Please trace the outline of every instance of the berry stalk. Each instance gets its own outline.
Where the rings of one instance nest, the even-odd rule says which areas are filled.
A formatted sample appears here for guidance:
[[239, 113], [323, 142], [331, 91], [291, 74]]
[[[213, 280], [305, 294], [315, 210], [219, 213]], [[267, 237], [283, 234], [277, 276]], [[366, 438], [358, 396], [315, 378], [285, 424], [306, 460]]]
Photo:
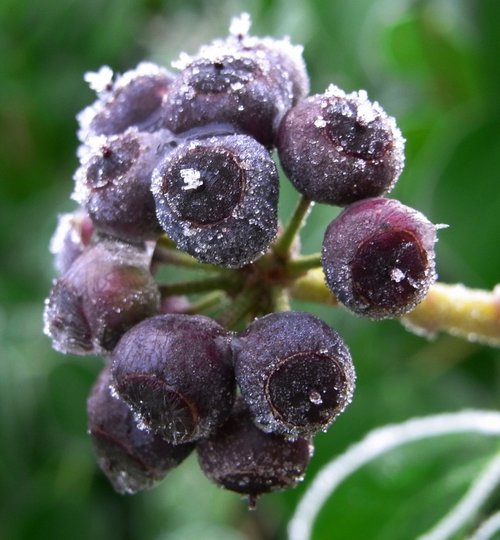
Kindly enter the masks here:
[[274, 247], [274, 254], [280, 258], [286, 259], [289, 255], [290, 249], [298, 232], [304, 225], [312, 206], [312, 201], [306, 197], [302, 196], [290, 220], [282, 234], [277, 241]]

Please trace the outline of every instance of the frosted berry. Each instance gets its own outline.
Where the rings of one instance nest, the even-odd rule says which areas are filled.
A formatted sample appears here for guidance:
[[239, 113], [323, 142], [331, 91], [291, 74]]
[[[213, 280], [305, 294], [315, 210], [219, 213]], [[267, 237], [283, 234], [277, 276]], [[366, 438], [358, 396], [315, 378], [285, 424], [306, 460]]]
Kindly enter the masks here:
[[130, 330], [123, 336], [113, 352], [112, 359], [112, 371], [114, 386], [119, 395], [129, 404], [146, 425], [170, 442], [177, 444], [194, 441], [207, 436], [223, 423], [229, 414], [233, 403], [235, 387], [228, 336], [225, 330], [213, 320], [200, 315], [165, 314], [147, 319]]
[[135, 69], [126, 72], [113, 81], [113, 73], [110, 68], [104, 67], [97, 73], [87, 73], [86, 78], [90, 85], [98, 94], [98, 99], [90, 106], [84, 109], [78, 116], [80, 126], [79, 137], [82, 142], [86, 142], [88, 138], [97, 135], [111, 135], [123, 133], [130, 127], [135, 127], [142, 131], [153, 131], [158, 128], [162, 113], [162, 107], [165, 96], [174, 77], [166, 70], [152, 63], [142, 62]]
[[132, 494], [142, 490], [152, 488], [189, 455], [194, 448], [193, 444], [171, 445], [152, 432], [139, 428], [137, 421], [127, 404], [110, 391], [110, 377], [109, 368], [105, 368], [101, 373], [91, 392], [87, 402], [88, 426], [89, 432], [99, 466], [107, 477], [116, 491], [123, 494]]
[[341, 302], [356, 313], [376, 319], [399, 317], [411, 310], [421, 301], [436, 278], [434, 266], [434, 245], [436, 241], [436, 227], [421, 213], [393, 199], [375, 198], [358, 202], [347, 208], [330, 224], [325, 233], [322, 252], [322, 262], [328, 286]]
[[280, 125], [277, 142], [280, 161], [289, 178], [299, 192], [315, 202], [344, 206], [360, 199], [381, 195], [389, 191], [398, 179], [404, 165], [404, 140], [392, 117], [387, 116], [378, 103], [369, 102], [364, 91], [347, 94], [332, 85], [324, 94], [313, 96], [302, 101], [287, 113]]
[[64, 274], [90, 243], [94, 232], [94, 227], [92, 221], [84, 209], [79, 208], [73, 212], [59, 215], [56, 229], [51, 239], [49, 248], [54, 257], [54, 265], [56, 270], [59, 275]]
[[158, 162], [171, 148], [172, 134], [164, 129], [153, 134], [139, 132], [134, 129], [130, 129], [121, 134], [108, 137], [97, 137], [90, 140], [88, 144], [80, 149], [82, 164], [75, 174], [75, 187], [73, 196], [88, 212], [96, 228], [100, 231], [131, 241], [140, 241], [158, 238], [163, 232], [157, 220], [154, 200], [151, 191], [151, 174]]
[[78, 257], [64, 275], [57, 279], [46, 302], [44, 315], [45, 333], [52, 339], [53, 347], [60, 352], [78, 354], [105, 354], [111, 351], [123, 333], [136, 323], [158, 312], [160, 297], [158, 288], [149, 271], [149, 256], [137, 247], [107, 240], [91, 246]]
[[176, 245], [201, 261], [229, 267], [240, 267], [257, 259], [268, 247], [277, 234], [278, 177], [275, 165], [266, 149], [249, 136], [241, 135], [212, 137], [187, 141], [172, 151], [155, 171], [153, 175], [152, 189], [156, 203], [158, 220]]
[[275, 70], [270, 61], [264, 56], [258, 57], [251, 52], [240, 50], [231, 50], [226, 47], [213, 46], [202, 49], [199, 55], [192, 58], [184, 57], [177, 64], [181, 71], [171, 86], [165, 101], [164, 126], [176, 133], [181, 133], [195, 127], [215, 123], [228, 123], [234, 126], [234, 132], [241, 131], [254, 137], [262, 144], [269, 145], [273, 143], [275, 132], [282, 115], [291, 105], [291, 84], [288, 79]]
[[235, 375], [243, 397], [248, 404], [259, 426], [266, 431], [278, 433], [291, 437], [310, 436], [319, 431], [326, 429], [351, 401], [355, 380], [355, 374], [349, 351], [337, 333], [325, 323], [313, 315], [302, 312], [282, 312], [270, 314], [254, 321], [234, 340], [235, 360]]
[[262, 432], [254, 423], [249, 410], [242, 400], [238, 399], [229, 419], [217, 432], [207, 439], [202, 440], [196, 445], [200, 467], [207, 477], [221, 487], [249, 496], [249, 501], [252, 506], [259, 495], [272, 491], [287, 489], [295, 486], [303, 477], [312, 454], [313, 448], [309, 440], [301, 438], [291, 441], [280, 435]]

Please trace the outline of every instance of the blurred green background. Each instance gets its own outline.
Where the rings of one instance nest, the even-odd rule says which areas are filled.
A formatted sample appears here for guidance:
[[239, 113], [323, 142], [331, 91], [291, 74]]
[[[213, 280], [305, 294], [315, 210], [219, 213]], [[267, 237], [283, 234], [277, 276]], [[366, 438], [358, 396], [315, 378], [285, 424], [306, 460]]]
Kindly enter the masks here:
[[[491, 289], [500, 279], [500, 20], [497, 0], [302, 0], [209, 1], [189, 0], [1, 0], [0, 15], [0, 539], [249, 540], [286, 539], [286, 524], [302, 493], [319, 468], [374, 427], [424, 414], [468, 408], [498, 409], [500, 402], [500, 351], [442, 334], [431, 342], [407, 333], [396, 321], [366, 322], [341, 311], [310, 304], [297, 306], [320, 315], [339, 330], [351, 348], [359, 379], [354, 402], [328, 433], [317, 436], [316, 451], [305, 482], [291, 492], [263, 497], [256, 512], [249, 513], [237, 495], [220, 491], [201, 476], [193, 456], [153, 491], [128, 498], [116, 495], [96, 467], [86, 429], [85, 400], [102, 362], [98, 359], [63, 356], [52, 351], [48, 340], [42, 333], [42, 308], [54, 273], [47, 247], [59, 213], [71, 209], [72, 174], [77, 166], [76, 113], [95, 98], [83, 81], [83, 73], [106, 64], [121, 72], [146, 58], [168, 65], [181, 51], [194, 52], [205, 41], [225, 35], [230, 17], [242, 11], [251, 12], [256, 35], [290, 36], [295, 43], [303, 43], [313, 92], [322, 92], [331, 81], [348, 91], [363, 88], [396, 118], [407, 140], [407, 166], [393, 195], [425, 212], [432, 221], [451, 225], [441, 232], [436, 254], [440, 280]], [[328, 502], [317, 524], [313, 539], [411, 539], [431, 526], [456, 502], [499, 443], [470, 436], [422, 442], [379, 459], [349, 479]], [[335, 212], [331, 208], [316, 206], [303, 233], [304, 253], [318, 251], [324, 229]], [[297, 198], [284, 182], [280, 212], [284, 219]], [[500, 507], [498, 491], [482, 510], [485, 514]]]

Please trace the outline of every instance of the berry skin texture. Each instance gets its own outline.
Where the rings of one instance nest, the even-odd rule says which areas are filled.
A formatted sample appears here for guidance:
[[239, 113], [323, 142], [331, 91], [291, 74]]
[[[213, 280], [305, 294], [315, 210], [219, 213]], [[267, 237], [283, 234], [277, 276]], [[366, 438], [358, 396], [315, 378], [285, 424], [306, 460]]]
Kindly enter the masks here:
[[409, 312], [421, 301], [436, 278], [434, 263], [434, 245], [436, 241], [436, 228], [423, 214], [393, 199], [376, 198], [360, 201], [347, 208], [328, 226], [324, 238], [322, 252], [322, 264], [328, 286], [341, 302], [353, 312], [375, 319], [399, 317]]
[[44, 332], [51, 338], [54, 349], [60, 352], [80, 355], [97, 354], [109, 354], [125, 331], [146, 317], [156, 314], [159, 308], [160, 297], [158, 287], [148, 269], [150, 257], [143, 251], [133, 246], [109, 240], [104, 240], [91, 246], [78, 257], [64, 275], [56, 280], [45, 306], [44, 317]]
[[75, 174], [75, 187], [72, 197], [84, 207], [89, 214], [97, 230], [131, 242], [137, 242], [159, 238], [163, 231], [157, 220], [155, 202], [151, 192], [151, 175], [154, 168], [162, 157], [170, 151], [171, 133], [165, 130], [161, 130], [153, 134], [139, 132], [133, 127], [121, 134], [108, 137], [101, 136], [92, 138], [79, 151], [82, 164]]
[[152, 190], [156, 203], [158, 221], [180, 249], [184, 250], [200, 261], [228, 267], [241, 267], [256, 260], [269, 246], [276, 236], [279, 186], [276, 167], [267, 150], [253, 139], [245, 135], [217, 136], [187, 141], [171, 152], [153, 173]]
[[86, 74], [86, 78], [92, 88], [98, 92], [98, 99], [90, 106], [84, 109], [77, 117], [80, 127], [78, 135], [83, 143], [90, 137], [101, 135], [109, 136], [122, 133], [130, 127], [135, 127], [141, 131], [155, 131], [159, 126], [162, 115], [163, 102], [174, 76], [166, 70], [152, 63], [142, 62], [133, 70], [128, 71], [119, 77], [113, 82], [113, 72], [108, 67], [103, 67], [99, 72]]
[[98, 464], [117, 492], [123, 494], [132, 494], [153, 487], [190, 454], [194, 448], [193, 444], [179, 445], [172, 445], [150, 431], [139, 429], [136, 419], [126, 403], [110, 392], [110, 368], [106, 368], [101, 373], [91, 392], [87, 402], [88, 428]]
[[351, 401], [355, 382], [355, 373], [349, 351], [337, 333], [319, 318], [304, 312], [281, 312], [270, 314], [254, 321], [233, 341], [235, 374], [242, 395], [248, 405], [259, 427], [268, 432], [279, 433], [289, 438], [309, 437], [321, 430], [325, 430]]
[[313, 201], [334, 205], [344, 206], [364, 198], [378, 196], [390, 191], [398, 179], [404, 164], [404, 140], [393, 118], [388, 116], [377, 103], [370, 103], [364, 91], [347, 94], [333, 85], [323, 94], [312, 96], [302, 101], [287, 113], [280, 125], [276, 143], [281, 163], [288, 177], [298, 191]]
[[224, 329], [214, 321], [201, 315], [164, 314], [147, 319], [128, 331], [119, 342], [112, 354], [112, 372], [114, 388], [148, 427], [173, 444], [187, 443], [209, 435], [226, 420], [229, 414], [234, 400], [235, 386], [228, 335]]
[[250, 504], [255, 503], [255, 498], [264, 493], [293, 487], [303, 478], [314, 448], [308, 439], [301, 438], [291, 441], [280, 435], [264, 432], [255, 425], [248, 409], [243, 400], [238, 399], [229, 419], [217, 432], [207, 439], [201, 440], [197, 446], [198, 459], [201, 469], [208, 478], [221, 487], [242, 494], [248, 495]]
[[276, 69], [265, 55], [258, 55], [242, 50], [231, 50], [224, 46], [213, 46], [202, 49], [201, 53], [193, 58], [185, 57], [175, 64], [182, 70], [172, 84], [165, 100], [164, 126], [176, 133], [181, 133], [198, 126], [202, 126], [212, 123], [228, 123], [233, 125], [235, 133], [241, 131], [253, 137], [262, 144], [268, 146], [272, 145], [276, 129], [283, 114], [291, 105], [291, 82]]

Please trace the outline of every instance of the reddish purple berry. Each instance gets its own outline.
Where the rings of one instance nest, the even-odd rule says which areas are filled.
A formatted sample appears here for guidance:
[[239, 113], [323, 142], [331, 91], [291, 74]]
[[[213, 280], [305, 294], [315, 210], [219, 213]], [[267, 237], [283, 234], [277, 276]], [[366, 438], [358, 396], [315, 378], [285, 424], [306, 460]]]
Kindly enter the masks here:
[[421, 301], [436, 278], [434, 266], [434, 245], [436, 241], [436, 228], [423, 214], [393, 199], [375, 198], [361, 201], [346, 208], [327, 228], [324, 239], [322, 253], [322, 262], [328, 286], [341, 302], [355, 313], [376, 319], [398, 317], [410, 311]]
[[243, 397], [248, 404], [259, 426], [266, 431], [279, 433], [289, 437], [310, 436], [321, 430], [325, 430], [351, 401], [355, 382], [355, 373], [349, 351], [337, 333], [319, 318], [305, 312], [280, 312], [270, 314], [254, 321], [234, 340], [235, 360], [235, 375]]
[[317, 202], [343, 206], [364, 198], [381, 195], [392, 189], [404, 166], [404, 140], [392, 117], [387, 116], [378, 103], [369, 102], [364, 91], [347, 94], [332, 85], [324, 94], [313, 96], [302, 101], [287, 113], [280, 125], [277, 143], [280, 160], [285, 171], [297, 190], [308, 198]]
[[264, 493], [293, 487], [303, 478], [314, 448], [308, 439], [300, 438], [292, 441], [280, 435], [264, 432], [254, 424], [249, 410], [242, 399], [238, 399], [229, 419], [216, 433], [198, 443], [197, 450], [200, 467], [207, 477], [221, 487], [249, 496], [250, 505], [254, 505], [257, 497]]
[[101, 373], [91, 392], [87, 402], [88, 427], [98, 464], [116, 491], [122, 494], [131, 494], [153, 487], [188, 456], [194, 448], [193, 444], [177, 445], [170, 444], [154, 433], [140, 428], [131, 410], [126, 403], [110, 391], [110, 373], [108, 367]]
[[200, 315], [165, 314], [150, 318], [130, 329], [122, 338], [112, 353], [112, 374], [116, 391], [129, 404], [144, 423], [168, 441], [176, 444], [190, 442], [209, 435], [224, 422], [230, 412], [234, 398], [235, 386], [229, 337], [225, 330], [213, 320]]

